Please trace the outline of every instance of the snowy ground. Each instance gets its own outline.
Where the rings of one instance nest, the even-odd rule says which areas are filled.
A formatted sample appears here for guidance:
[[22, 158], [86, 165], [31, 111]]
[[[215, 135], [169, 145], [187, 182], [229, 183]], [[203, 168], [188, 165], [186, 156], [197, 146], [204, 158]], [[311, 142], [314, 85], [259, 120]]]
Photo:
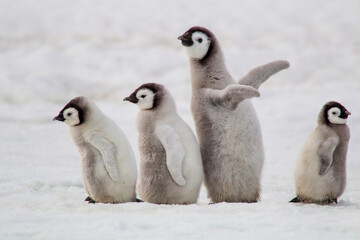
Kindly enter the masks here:
[[[239, 1], [235, 0], [223, 1], [129, 1], [80, 1], [32, 0], [24, 1], [0, 0], [0, 233], [0, 239], [238, 239], [359, 239], [360, 231], [360, 67], [360, 4], [359, 0], [339, 1], [318, 0], [314, 1]], [[260, 88], [261, 98], [253, 100], [262, 125], [266, 156], [262, 182], [263, 190], [261, 202], [254, 204], [223, 204], [209, 205], [205, 187], [201, 192], [198, 204], [189, 206], [161, 206], [144, 203], [130, 203], [115, 205], [96, 204], [91, 206], [83, 201], [87, 196], [81, 182], [79, 157], [65, 125], [51, 120], [73, 96], [84, 95], [96, 101], [103, 111], [117, 122], [128, 136], [137, 155], [137, 135], [135, 127], [136, 107], [121, 100], [141, 84], [152, 81], [164, 84], [176, 98], [179, 114], [194, 128], [192, 117], [189, 109], [191, 92], [188, 60], [177, 37], [193, 25], [201, 25], [212, 29], [222, 44], [229, 70], [237, 79], [253, 67], [277, 59], [287, 59], [291, 64], [291, 68], [273, 77]], [[330, 100], [336, 100], [344, 104], [352, 114], [348, 122], [352, 134], [348, 155], [348, 185], [338, 205], [326, 206], [289, 204], [288, 200], [295, 196], [293, 177], [295, 162], [301, 146], [311, 131], [315, 128], [317, 115], [323, 104]]]

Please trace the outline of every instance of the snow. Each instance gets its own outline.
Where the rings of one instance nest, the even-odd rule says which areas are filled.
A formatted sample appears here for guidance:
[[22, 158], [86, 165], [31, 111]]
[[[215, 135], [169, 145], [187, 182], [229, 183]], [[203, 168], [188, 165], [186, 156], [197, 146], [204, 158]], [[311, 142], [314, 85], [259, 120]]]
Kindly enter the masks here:
[[[255, 0], [251, 1], [225, 0], [174, 1], [156, 0], [150, 1], [110, 0], [106, 1], [36, 0], [19, 1], [1, 0], [0, 8], [0, 239], [241, 239], [358, 239], [360, 232], [360, 161], [360, 114], [360, 67], [360, 2], [356, 0], [338, 1]], [[177, 37], [193, 25], [201, 25], [213, 30], [221, 43], [230, 72], [238, 79], [253, 67], [278, 59], [287, 59], [292, 66], [269, 80], [260, 87], [261, 97], [253, 100], [262, 125], [266, 157], [262, 181], [262, 201], [254, 204], [233, 204], [225, 203], [209, 205], [204, 186], [197, 204], [188, 206], [161, 206], [147, 203], [103, 204], [90, 205], [84, 202], [86, 194], [81, 181], [79, 156], [70, 138], [67, 125], [50, 121], [72, 97], [84, 95], [94, 100], [105, 113], [117, 122], [127, 135], [138, 158], [135, 122], [137, 107], [121, 100], [141, 84], [147, 82], [157, 82], [165, 85], [175, 98], [179, 113], [194, 130], [194, 125], [190, 111], [190, 79], [188, 59]], [[348, 122], [352, 134], [348, 152], [347, 187], [338, 204], [328, 206], [293, 204], [287, 202], [295, 196], [293, 174], [297, 156], [304, 141], [316, 125], [317, 115], [323, 105], [330, 100], [340, 101], [352, 114]]]

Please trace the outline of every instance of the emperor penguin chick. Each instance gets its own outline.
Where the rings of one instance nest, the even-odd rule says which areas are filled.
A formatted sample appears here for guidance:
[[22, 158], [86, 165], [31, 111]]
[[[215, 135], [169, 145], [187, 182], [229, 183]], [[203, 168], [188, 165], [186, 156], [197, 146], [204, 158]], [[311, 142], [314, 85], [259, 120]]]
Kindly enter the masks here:
[[123, 100], [135, 103], [140, 109], [137, 118], [137, 127], [139, 134], [139, 149], [141, 158], [140, 167], [140, 175], [139, 192], [141, 199], [147, 202], [159, 204], [189, 204], [196, 203], [198, 198], [200, 188], [203, 178], [203, 170], [201, 156], [198, 144], [195, 136], [190, 128], [177, 114], [175, 104], [171, 96], [162, 84], [148, 83], [139, 87], [128, 97]]
[[347, 119], [350, 114], [344, 106], [337, 102], [331, 101], [324, 105], [318, 117], [318, 125], [308, 138], [303, 147], [297, 162], [295, 173], [296, 197], [290, 202], [299, 202], [325, 204], [337, 203], [337, 199], [344, 191], [346, 183], [346, 161], [348, 145], [350, 137], [350, 131], [346, 123]]
[[81, 158], [82, 176], [84, 187], [89, 196], [86, 200], [92, 203], [98, 202], [107, 203], [119, 203], [135, 201], [136, 193], [135, 193], [137, 174], [137, 167], [132, 149], [126, 137], [119, 127], [109, 118], [91, 101], [84, 97], [76, 97], [67, 104], [54, 119], [65, 123], [70, 126], [70, 134], [74, 143], [77, 147]]
[[289, 63], [285, 61], [275, 61], [253, 69], [237, 83], [227, 70], [219, 43], [213, 33], [204, 27], [192, 27], [178, 38], [182, 43], [190, 59], [190, 64], [192, 88], [192, 98], [191, 103], [192, 113], [194, 118], [204, 166], [205, 182], [209, 196], [213, 202], [255, 202], [259, 200], [261, 188], [260, 181], [264, 158], [263, 146], [260, 125], [255, 111], [249, 98], [258, 97], [259, 93], [257, 90], [261, 84], [271, 76], [281, 70], [289, 67]]

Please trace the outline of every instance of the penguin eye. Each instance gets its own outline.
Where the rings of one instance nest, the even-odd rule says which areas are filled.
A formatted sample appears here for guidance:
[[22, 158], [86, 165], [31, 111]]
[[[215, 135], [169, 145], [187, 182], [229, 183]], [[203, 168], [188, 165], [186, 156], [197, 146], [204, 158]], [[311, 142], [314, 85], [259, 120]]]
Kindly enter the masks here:
[[203, 41], [202, 38], [197, 39], [198, 42], [201, 43]]
[[146, 95], [142, 95], [139, 97], [144, 98], [146, 97]]
[[337, 112], [332, 112], [333, 115], [337, 114], [335, 113]]
[[69, 117], [73, 114], [70, 112], [66, 114], [68, 115], [66, 116], [70, 116]]

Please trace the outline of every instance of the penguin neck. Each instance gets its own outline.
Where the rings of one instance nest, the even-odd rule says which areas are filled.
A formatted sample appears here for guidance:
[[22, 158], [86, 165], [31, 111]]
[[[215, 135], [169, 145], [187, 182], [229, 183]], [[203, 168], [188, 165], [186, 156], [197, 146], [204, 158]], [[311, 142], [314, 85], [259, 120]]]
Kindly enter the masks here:
[[339, 137], [342, 143], [343, 142], [348, 142], [350, 138], [350, 131], [347, 125], [348, 124], [335, 124], [329, 123], [329, 127], [335, 131]]
[[159, 105], [155, 108], [147, 110], [142, 110], [138, 113], [142, 116], [139, 118], [144, 119], [154, 119], [152, 120], [158, 119], [162, 119], [170, 115], [176, 114], [176, 107], [175, 103], [172, 98], [166, 97], [165, 96], [160, 105]]
[[211, 50], [204, 58], [200, 60], [194, 59], [190, 59], [191, 78], [192, 84], [192, 89], [195, 90], [202, 88], [223, 89], [230, 84], [235, 83], [232, 77], [228, 71], [225, 65], [225, 61], [220, 47], [216, 41]]
[[94, 103], [90, 102], [88, 104], [87, 110], [84, 117], [84, 121], [80, 125], [71, 127], [70, 129], [81, 134], [86, 133], [84, 132], [90, 131], [97, 128], [99, 125], [100, 127], [107, 117], [104, 114]]
[[139, 132], [151, 132], [155, 130], [155, 126], [160, 122], [166, 122], [170, 119], [175, 115], [177, 114], [175, 104], [167, 103], [156, 107], [156, 109], [144, 110], [139, 111], [138, 115], [137, 116], [137, 127]]

